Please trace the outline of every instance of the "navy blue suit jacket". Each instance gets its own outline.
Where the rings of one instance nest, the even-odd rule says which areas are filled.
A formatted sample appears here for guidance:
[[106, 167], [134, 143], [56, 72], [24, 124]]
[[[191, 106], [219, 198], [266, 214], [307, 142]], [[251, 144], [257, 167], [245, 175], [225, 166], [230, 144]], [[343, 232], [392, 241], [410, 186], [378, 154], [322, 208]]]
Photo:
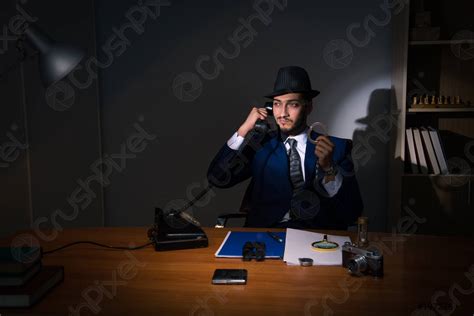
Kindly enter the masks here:
[[[251, 177], [251, 181], [247, 189], [240, 210], [248, 213], [245, 226], [256, 227], [269, 227], [278, 226], [283, 217], [289, 210], [293, 191], [289, 173], [289, 167], [288, 158], [285, 147], [279, 136], [270, 137], [266, 136], [266, 139], [257, 144], [249, 145], [238, 151], [232, 150], [226, 143], [219, 151], [211, 163], [208, 172], [208, 180], [212, 185], [222, 188], [229, 188]], [[353, 224], [362, 212], [363, 207], [351, 157], [352, 141], [335, 137], [329, 137], [335, 145], [333, 160], [343, 178], [342, 184], [335, 196], [329, 197], [321, 184], [322, 176], [316, 177], [316, 169], [317, 157], [314, 153], [315, 145], [309, 141], [307, 141], [304, 165], [305, 171], [305, 184], [304, 189], [319, 198], [320, 208], [319, 213], [313, 218], [298, 221], [288, 226], [303, 228], [317, 228], [346, 229], [348, 225]], [[312, 139], [316, 138], [318, 134], [313, 132]]]

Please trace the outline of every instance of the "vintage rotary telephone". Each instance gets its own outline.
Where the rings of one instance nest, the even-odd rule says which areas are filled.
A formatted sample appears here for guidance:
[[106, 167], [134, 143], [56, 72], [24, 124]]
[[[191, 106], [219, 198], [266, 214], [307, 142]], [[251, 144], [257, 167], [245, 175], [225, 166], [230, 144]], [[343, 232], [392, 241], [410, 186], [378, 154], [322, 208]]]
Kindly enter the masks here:
[[210, 183], [205, 189], [200, 192], [197, 196], [183, 207], [177, 210], [173, 209], [167, 212], [166, 212], [159, 208], [155, 208], [155, 218], [153, 226], [148, 231], [148, 237], [154, 245], [156, 251], [174, 250], [183, 249], [188, 249], [204, 247], [208, 247], [208, 239], [199, 222], [191, 215], [184, 212], [202, 198], [212, 187]]
[[[155, 208], [155, 218], [154, 225], [148, 230], [148, 237], [154, 245], [156, 251], [184, 249], [203, 247], [208, 247], [208, 240], [206, 234], [200, 227], [200, 223], [192, 216], [184, 211], [191, 207], [205, 195], [213, 187], [210, 183], [206, 188], [201, 191], [197, 196], [183, 207], [177, 210], [171, 210], [166, 212], [159, 208]], [[267, 120], [258, 120], [255, 125], [254, 129], [246, 136], [244, 142], [239, 150], [237, 156], [241, 154], [245, 148], [256, 148], [248, 144], [262, 143], [269, 135], [271, 137], [280, 131], [273, 116], [272, 106], [272, 102], [266, 102], [265, 107], [268, 112]]]

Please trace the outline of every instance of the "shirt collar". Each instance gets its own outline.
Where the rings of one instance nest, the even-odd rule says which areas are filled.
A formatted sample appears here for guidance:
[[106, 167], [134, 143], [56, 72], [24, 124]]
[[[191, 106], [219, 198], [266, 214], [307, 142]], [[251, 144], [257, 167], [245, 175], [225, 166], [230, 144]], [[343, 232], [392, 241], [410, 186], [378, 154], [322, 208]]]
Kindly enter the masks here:
[[297, 141], [297, 145], [298, 147], [300, 146], [304, 147], [306, 145], [307, 139], [307, 135], [308, 127], [306, 127], [304, 131], [297, 135], [293, 136], [288, 136], [286, 139], [285, 138], [283, 143], [287, 144], [286, 143], [289, 138], [292, 138], [296, 140]]

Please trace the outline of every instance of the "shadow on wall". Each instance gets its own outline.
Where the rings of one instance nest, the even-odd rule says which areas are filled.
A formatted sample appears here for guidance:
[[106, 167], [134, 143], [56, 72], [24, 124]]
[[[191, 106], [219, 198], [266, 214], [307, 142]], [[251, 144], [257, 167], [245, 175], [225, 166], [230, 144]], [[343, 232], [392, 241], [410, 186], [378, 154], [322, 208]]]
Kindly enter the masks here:
[[352, 154], [355, 170], [364, 204], [364, 215], [369, 217], [369, 222], [370, 230], [375, 231], [384, 231], [387, 229], [388, 209], [388, 196], [389, 166], [390, 132], [393, 128], [397, 128], [397, 113], [390, 106], [390, 89], [376, 89], [371, 93], [368, 104], [367, 116], [354, 121], [360, 125], [353, 133], [353, 147]]

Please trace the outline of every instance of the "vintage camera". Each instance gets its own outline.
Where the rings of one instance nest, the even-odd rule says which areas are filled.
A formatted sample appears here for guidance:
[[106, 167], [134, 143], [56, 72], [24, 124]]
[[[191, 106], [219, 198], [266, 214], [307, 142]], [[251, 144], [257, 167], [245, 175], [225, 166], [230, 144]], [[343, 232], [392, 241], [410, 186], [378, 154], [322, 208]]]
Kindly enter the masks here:
[[375, 277], [383, 277], [383, 257], [377, 250], [369, 249], [359, 248], [347, 241], [342, 247], [342, 265], [347, 268], [350, 273], [358, 276], [365, 275], [371, 275]]

